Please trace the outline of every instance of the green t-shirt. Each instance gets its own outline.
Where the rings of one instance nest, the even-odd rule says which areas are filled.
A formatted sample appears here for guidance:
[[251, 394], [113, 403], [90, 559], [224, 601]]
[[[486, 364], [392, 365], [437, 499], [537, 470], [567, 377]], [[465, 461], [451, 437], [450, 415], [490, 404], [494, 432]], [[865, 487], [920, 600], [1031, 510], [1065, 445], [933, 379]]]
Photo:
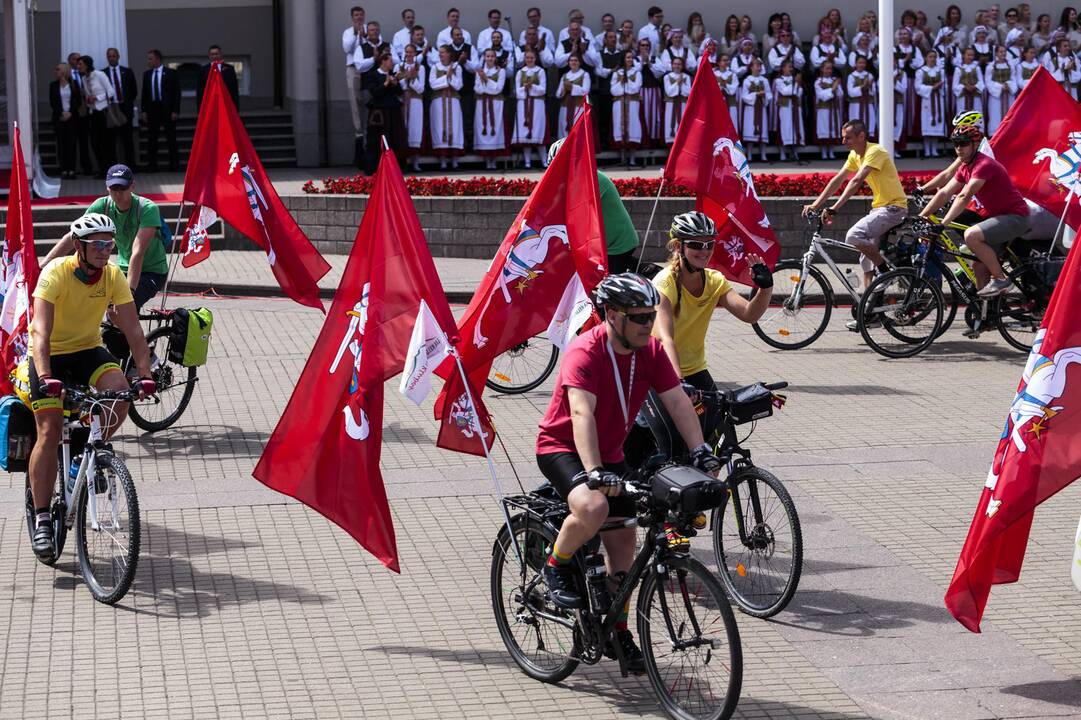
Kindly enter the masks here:
[[600, 194], [601, 211], [607, 246], [607, 255], [614, 255], [624, 254], [633, 250], [638, 246], [639, 239], [629, 215], [612, 180], [603, 172], [598, 171], [598, 183]]
[[[115, 236], [119, 258], [118, 265], [126, 274], [135, 238], [140, 228], [151, 227], [158, 229], [146, 250], [142, 266], [142, 272], [168, 274], [168, 262], [160, 231], [161, 221], [160, 210], [154, 202], [142, 198], [132, 193], [132, 206], [126, 211], [120, 211], [108, 196], [96, 199], [84, 213], [100, 213], [109, 216], [118, 229]], [[134, 217], [138, 211], [139, 217]]]

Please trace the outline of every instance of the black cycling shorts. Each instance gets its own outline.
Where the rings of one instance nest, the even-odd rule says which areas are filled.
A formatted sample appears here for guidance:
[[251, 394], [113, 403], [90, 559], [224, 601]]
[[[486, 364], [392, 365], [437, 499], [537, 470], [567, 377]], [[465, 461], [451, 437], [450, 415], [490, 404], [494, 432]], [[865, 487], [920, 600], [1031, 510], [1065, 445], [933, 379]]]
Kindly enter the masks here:
[[[109, 370], [121, 370], [118, 360], [103, 347], [99, 346], [94, 348], [67, 354], [53, 355], [50, 358], [52, 377], [66, 384], [96, 386], [98, 379]], [[31, 407], [34, 412], [49, 409], [62, 409], [62, 398], [45, 396], [41, 392], [39, 378], [31, 355], [28, 362]]]
[[[541, 472], [561, 497], [566, 499], [575, 486], [587, 483], [584, 467], [577, 453], [569, 452], [537, 454], [537, 462]], [[607, 497], [609, 508], [609, 518], [627, 518], [636, 516], [636, 503], [625, 495], [621, 494], [614, 497]], [[604, 468], [621, 476], [627, 473], [627, 465], [623, 462], [618, 463], [604, 463]]]

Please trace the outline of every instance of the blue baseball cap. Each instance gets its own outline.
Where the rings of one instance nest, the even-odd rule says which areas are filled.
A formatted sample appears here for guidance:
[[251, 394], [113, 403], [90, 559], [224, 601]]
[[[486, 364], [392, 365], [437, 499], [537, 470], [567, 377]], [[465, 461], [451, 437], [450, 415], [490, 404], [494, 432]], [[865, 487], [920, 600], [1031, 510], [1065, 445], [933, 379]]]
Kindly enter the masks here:
[[117, 188], [115, 187], [125, 188], [129, 187], [134, 178], [134, 173], [129, 167], [123, 164], [116, 164], [109, 168], [106, 174], [105, 183], [108, 188]]

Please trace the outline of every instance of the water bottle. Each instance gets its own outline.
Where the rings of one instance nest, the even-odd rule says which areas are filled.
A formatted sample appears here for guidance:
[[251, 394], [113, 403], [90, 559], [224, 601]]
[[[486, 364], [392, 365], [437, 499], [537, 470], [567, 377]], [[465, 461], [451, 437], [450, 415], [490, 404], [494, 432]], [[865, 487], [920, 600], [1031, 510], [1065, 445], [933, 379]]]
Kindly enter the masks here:
[[72, 458], [69, 470], [67, 484], [67, 491], [70, 493], [74, 488], [79, 473], [82, 456], [81, 454]]
[[586, 556], [584, 561], [587, 581], [591, 587], [599, 609], [602, 613], [608, 610], [612, 601], [608, 586], [604, 556], [598, 553]]

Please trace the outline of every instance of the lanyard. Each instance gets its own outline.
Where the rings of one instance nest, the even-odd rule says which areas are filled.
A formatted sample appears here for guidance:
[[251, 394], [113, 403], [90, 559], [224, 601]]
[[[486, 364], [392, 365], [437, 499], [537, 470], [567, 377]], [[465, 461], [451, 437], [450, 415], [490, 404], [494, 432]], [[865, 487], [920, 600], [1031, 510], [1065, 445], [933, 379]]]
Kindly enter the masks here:
[[636, 354], [632, 354], [630, 368], [627, 393], [624, 394], [623, 386], [620, 373], [613, 349], [610, 340], [606, 344], [607, 350], [612, 364], [617, 392], [626, 427], [629, 426], [630, 419], [628, 412], [628, 404], [633, 388], [636, 360]]

